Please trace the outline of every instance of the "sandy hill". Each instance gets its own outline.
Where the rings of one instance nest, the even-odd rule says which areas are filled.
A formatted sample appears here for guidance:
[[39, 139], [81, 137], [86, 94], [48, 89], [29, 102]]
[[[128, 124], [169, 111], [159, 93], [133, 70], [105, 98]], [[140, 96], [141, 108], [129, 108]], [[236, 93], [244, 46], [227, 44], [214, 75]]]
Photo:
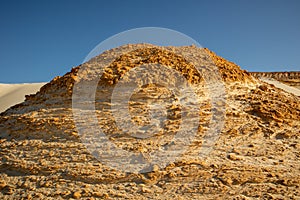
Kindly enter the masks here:
[[[259, 80], [235, 64], [220, 57], [207, 49], [201, 49], [193, 46], [160, 48], [152, 45], [141, 44], [139, 45], [128, 45], [110, 50], [73, 69], [64, 76], [54, 78], [51, 82], [46, 84], [35, 94], [27, 96], [25, 101], [6, 110], [0, 117], [1, 174], [0, 179], [0, 199], [17, 199], [70, 198], [93, 199], [101, 198], [112, 199], [261, 199], [293, 199], [300, 198], [299, 186], [300, 182], [299, 144], [300, 116], [300, 98]], [[113, 61], [105, 70], [95, 89], [95, 115], [99, 121], [97, 125], [89, 128], [95, 130], [101, 127], [109, 140], [128, 152], [140, 152], [145, 158], [155, 151], [171, 143], [181, 125], [181, 115], [188, 116], [188, 113], [178, 112], [182, 110], [181, 104], [173, 104], [178, 100], [165, 88], [158, 85], [148, 84], [139, 91], [135, 91], [130, 99], [129, 106], [132, 121], [136, 124], [150, 124], [148, 103], [162, 103], [167, 111], [163, 132], [159, 128], [154, 136], [143, 139], [138, 139], [120, 131], [114, 120], [111, 99], [115, 85], [124, 77], [126, 83], [126, 73], [138, 66], [146, 64], [155, 69], [155, 64], [165, 65], [181, 73], [196, 92], [200, 107], [199, 114], [200, 118], [196, 136], [186, 152], [177, 160], [162, 167], [153, 166], [147, 173], [131, 173], [112, 168], [98, 161], [93, 155], [106, 154], [101, 149], [91, 154], [84, 145], [76, 128], [72, 108], [72, 97], [74, 86], [77, 82], [91, 82], [99, 75], [97, 71], [103, 60], [108, 60], [118, 53], [126, 52]], [[211, 121], [216, 123], [221, 119], [211, 116], [216, 113], [222, 113], [222, 109], [213, 109], [205, 83], [209, 82], [209, 77], [205, 77], [195, 69], [195, 65], [176, 53], [183, 50], [198, 58], [198, 62], [203, 68], [212, 63], [216, 65], [226, 91], [225, 117], [224, 126], [207, 157], [196, 156], [206, 144], [203, 139]], [[147, 73], [142, 73], [141, 77], [137, 76], [137, 71], [133, 71], [128, 78], [147, 79]], [[82, 88], [77, 88], [84, 96], [89, 93]], [[88, 109], [81, 109], [76, 107], [77, 112], [87, 113]], [[163, 71], [153, 70], [154, 76], [159, 76]], [[79, 123], [89, 123], [89, 117]], [[77, 96], [84, 106], [87, 102]], [[98, 140], [94, 136], [86, 134], [93, 140]], [[189, 116], [192, 121], [199, 116]], [[163, 81], [168, 81], [164, 76]]]

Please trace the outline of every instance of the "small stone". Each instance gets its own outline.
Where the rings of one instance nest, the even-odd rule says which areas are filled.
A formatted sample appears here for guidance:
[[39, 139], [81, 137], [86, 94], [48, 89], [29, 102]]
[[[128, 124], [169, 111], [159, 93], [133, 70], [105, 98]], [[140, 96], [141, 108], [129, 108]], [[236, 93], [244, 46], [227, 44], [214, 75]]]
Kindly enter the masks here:
[[11, 186], [7, 185], [3, 188], [2, 192], [3, 190], [4, 194], [10, 195], [14, 193], [14, 188]]
[[7, 184], [6, 183], [3, 179], [1, 182], [0, 180], [0, 189], [4, 188]]
[[265, 85], [260, 85], [259, 88], [260, 89], [263, 91], [267, 91], [268, 89], [269, 88]]
[[103, 193], [99, 192], [93, 192], [92, 195], [96, 197], [102, 197], [103, 195]]
[[160, 169], [158, 165], [153, 165], [152, 167], [152, 171], [156, 172], [160, 170], [158, 169]]
[[231, 153], [227, 156], [228, 158], [229, 159], [234, 161], [241, 160], [239, 157], [232, 153]]
[[53, 119], [54, 122], [59, 122], [61, 120], [57, 117], [56, 117], [54, 118]]
[[108, 193], [105, 193], [101, 196], [104, 198], [109, 198], [109, 197]]
[[141, 189], [142, 192], [145, 193], [151, 193], [151, 189], [147, 188], [143, 186]]
[[77, 191], [73, 193], [73, 198], [77, 199], [81, 198], [81, 191]]
[[226, 177], [226, 178], [221, 179], [222, 183], [226, 185], [232, 185], [233, 182], [231, 178], [230, 177]]
[[51, 184], [48, 180], [46, 183], [45, 181], [44, 187], [48, 187], [52, 185]]
[[275, 173], [270, 173], [266, 176], [269, 177], [276, 177]]
[[216, 164], [211, 164], [210, 167], [213, 168], [217, 168], [220, 167]]
[[49, 154], [50, 157], [54, 156], [56, 154], [52, 151], [50, 151]]
[[31, 194], [28, 194], [26, 198], [28, 200], [29, 200], [33, 199]]

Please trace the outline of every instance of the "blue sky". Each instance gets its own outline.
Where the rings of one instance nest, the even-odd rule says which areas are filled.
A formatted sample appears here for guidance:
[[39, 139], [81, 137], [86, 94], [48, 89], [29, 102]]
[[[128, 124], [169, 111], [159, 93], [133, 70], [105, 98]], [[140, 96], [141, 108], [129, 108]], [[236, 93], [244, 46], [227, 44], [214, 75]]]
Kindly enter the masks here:
[[228, 0], [224, 1], [220, 0], [205, 1], [195, 0], [109, 0], [105, 1], [79, 0], [56, 0], [16, 1], [0, 0], [0, 83], [40, 82], [49, 81], [54, 77], [70, 71], [71, 67], [79, 65], [93, 48], [101, 42], [109, 37], [126, 30], [141, 27], [162, 27], [172, 29], [186, 34], [202, 45], [214, 51], [219, 55], [238, 64], [244, 69], [251, 71], [300, 71], [300, 1], [296, 0], [263, 0]]

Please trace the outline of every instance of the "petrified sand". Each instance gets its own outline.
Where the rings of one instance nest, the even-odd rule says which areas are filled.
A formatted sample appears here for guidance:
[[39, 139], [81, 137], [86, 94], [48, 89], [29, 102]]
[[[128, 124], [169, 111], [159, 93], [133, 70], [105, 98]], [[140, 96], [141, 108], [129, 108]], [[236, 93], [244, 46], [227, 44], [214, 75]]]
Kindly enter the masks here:
[[[300, 99], [296, 96], [265, 83], [255, 78], [235, 64], [219, 57], [207, 49], [201, 49], [193, 46], [187, 47], [168, 47], [169, 50], [179, 50], [183, 48], [191, 52], [196, 51], [203, 57], [203, 67], [206, 59], [211, 59], [218, 68], [226, 89], [226, 115], [224, 127], [216, 141], [213, 149], [206, 158], [191, 156], [204, 145], [202, 138], [213, 112], [205, 87], [205, 78], [195, 70], [194, 66], [182, 57], [152, 45], [142, 44], [140, 45], [129, 45], [110, 50], [75, 68], [62, 77], [57, 77], [42, 87], [38, 93], [26, 97], [24, 102], [14, 106], [0, 115], [1, 172], [0, 179], [1, 199], [24, 199], [69, 198], [92, 199], [102, 198], [111, 199], [218, 199], [295, 199], [300, 197], [300, 165], [299, 161]], [[89, 65], [97, 67], [97, 62], [103, 58], [108, 57], [118, 51], [131, 48], [135, 50], [119, 57], [105, 70], [96, 90], [96, 115], [99, 120], [99, 124], [111, 142], [129, 152], [141, 152], [145, 154], [168, 143], [180, 127], [180, 105], [171, 103], [176, 101], [168, 89], [150, 84], [133, 94], [129, 103], [129, 109], [135, 124], [148, 124], [149, 108], [146, 104], [154, 100], [158, 103], [164, 103], [169, 114], [167, 120], [165, 132], [158, 132], [152, 137], [139, 140], [122, 133], [115, 124], [111, 111], [111, 95], [115, 85], [131, 69], [143, 64], [162, 64], [180, 72], [195, 89], [200, 101], [200, 123], [197, 135], [185, 154], [179, 159], [162, 168], [154, 165], [149, 173], [128, 173], [111, 168], [98, 161], [83, 145], [76, 129], [72, 111], [72, 97], [74, 84], [80, 77], [88, 80], [95, 75], [95, 68], [91, 67], [84, 73], [78, 74], [79, 69]]]

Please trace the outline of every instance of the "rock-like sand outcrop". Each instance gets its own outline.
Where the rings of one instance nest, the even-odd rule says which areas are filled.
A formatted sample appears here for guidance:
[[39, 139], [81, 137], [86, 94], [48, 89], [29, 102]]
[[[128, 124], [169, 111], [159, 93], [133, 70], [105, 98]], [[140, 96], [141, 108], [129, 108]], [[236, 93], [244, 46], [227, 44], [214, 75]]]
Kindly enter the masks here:
[[[95, 199], [99, 198], [110, 199], [268, 199], [293, 199], [300, 198], [300, 165], [299, 160], [300, 98], [257, 79], [237, 65], [222, 58], [207, 49], [201, 49], [193, 46], [185, 47], [169, 47], [165, 50], [152, 45], [142, 44], [140, 45], [128, 45], [110, 50], [73, 69], [64, 76], [55, 78], [40, 89], [36, 94], [27, 96], [24, 102], [10, 108], [0, 115], [0, 153], [1, 157], [0, 180], [0, 199], [39, 199], [56, 198]], [[180, 72], [195, 89], [200, 104], [198, 132], [193, 142], [182, 157], [162, 168], [155, 166], [147, 173], [128, 173], [111, 168], [98, 161], [85, 147], [82, 143], [75, 125], [72, 110], [72, 98], [74, 83], [80, 79], [87, 81], [96, 76], [100, 60], [112, 57], [115, 53], [125, 49], [130, 50], [116, 59], [107, 67], [98, 83], [96, 91], [95, 113], [99, 121], [99, 127], [103, 129], [109, 140], [128, 152], [140, 152], [146, 156], [149, 152], [154, 151], [171, 142], [173, 136], [179, 130], [181, 117], [181, 108], [176, 99], [166, 88], [153, 84], [149, 84], [133, 94], [129, 103], [129, 108], [134, 124], [149, 124], [149, 102], [162, 103], [168, 112], [164, 131], [159, 131], [154, 136], [139, 140], [123, 133], [117, 127], [112, 114], [111, 95], [115, 86], [128, 71], [144, 64], [159, 64], [167, 66]], [[194, 156], [205, 144], [202, 139], [209, 125], [212, 115], [213, 111], [204, 83], [209, 79], [195, 69], [194, 65], [175, 52], [182, 50], [196, 52], [200, 56], [203, 67], [212, 64], [216, 65], [226, 89], [225, 122], [223, 129], [213, 145], [213, 149], [206, 158]], [[79, 74], [80, 69], [88, 67]], [[159, 75], [159, 71], [154, 72]]]

